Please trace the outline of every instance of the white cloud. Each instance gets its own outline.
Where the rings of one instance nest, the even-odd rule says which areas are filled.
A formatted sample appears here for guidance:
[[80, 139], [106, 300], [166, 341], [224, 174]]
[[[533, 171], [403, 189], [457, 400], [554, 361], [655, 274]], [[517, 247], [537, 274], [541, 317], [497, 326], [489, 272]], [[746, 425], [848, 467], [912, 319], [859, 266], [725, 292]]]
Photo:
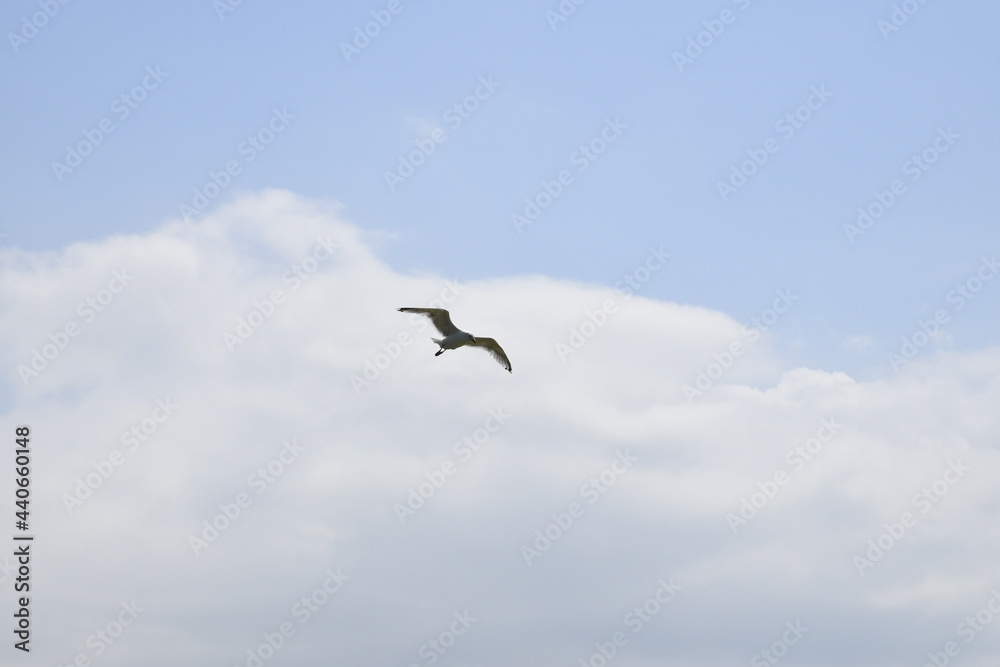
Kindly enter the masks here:
[[869, 335], [852, 335], [846, 337], [841, 344], [842, 347], [855, 349], [860, 351], [872, 348], [875, 344], [874, 336]]
[[[241, 664], [287, 621], [295, 631], [265, 664], [428, 664], [428, 646], [465, 610], [477, 619], [441, 658], [444, 664], [520, 665], [578, 664], [620, 629], [629, 640], [612, 661], [616, 666], [746, 663], [798, 618], [811, 630], [789, 652], [789, 664], [916, 665], [954, 636], [955, 625], [984, 604], [995, 586], [1000, 349], [926, 356], [883, 380], [859, 382], [842, 373], [787, 367], [762, 337], [700, 399], [689, 404], [680, 388], [743, 334], [739, 323], [723, 314], [536, 275], [478, 281], [398, 274], [372, 253], [368, 234], [342, 218], [339, 207], [271, 190], [246, 196], [193, 224], [174, 223], [145, 235], [118, 236], [44, 255], [0, 248], [5, 421], [34, 428], [32, 530], [38, 535], [33, 650], [50, 663], [69, 664], [79, 652], [97, 660], [87, 638], [116, 619], [123, 603], [134, 599], [145, 611], [99, 659], [101, 664]], [[435, 359], [430, 330], [394, 309], [444, 297], [461, 327], [497, 337], [513, 360], [513, 375], [477, 350], [455, 350]], [[862, 577], [853, 560], [908, 510], [916, 521]], [[528, 568], [520, 549], [576, 501], [584, 510]], [[555, 347], [609, 297], [619, 308], [564, 362]], [[635, 635], [623, 622], [669, 577], [683, 589]], [[63, 498], [115, 451], [124, 459], [81, 505], [67, 513]], [[447, 461], [455, 469], [402, 526], [394, 508]], [[239, 501], [242, 492], [250, 501], [211, 544], [195, 555], [188, 539]], [[71, 321], [81, 329], [25, 384], [17, 368], [26, 364]], [[123, 269], [135, 277], [89, 322], [77, 310]], [[961, 646], [963, 666], [986, 665], [997, 649], [995, 631]], [[913, 497], [942, 478], [956, 460], [968, 467], [925, 512]], [[456, 443], [475, 434], [498, 407], [511, 416], [472, 455]], [[637, 462], [589, 501], [617, 452], [628, 450]], [[726, 515], [761, 498], [755, 514], [734, 534]], [[143, 422], [157, 427], [132, 452], [120, 438]], [[335, 593], [323, 588], [328, 569], [349, 577]], [[254, 332], [240, 344], [226, 343], [243, 318]], [[304, 449], [299, 457], [274, 465], [292, 438]], [[304, 625], [295, 605], [305, 596], [317, 607]], [[169, 398], [180, 407], [159, 422], [156, 401]], [[363, 377], [368, 360], [378, 372], [359, 392], [350, 377]], [[820, 429], [830, 419], [843, 426], [823, 442]]]

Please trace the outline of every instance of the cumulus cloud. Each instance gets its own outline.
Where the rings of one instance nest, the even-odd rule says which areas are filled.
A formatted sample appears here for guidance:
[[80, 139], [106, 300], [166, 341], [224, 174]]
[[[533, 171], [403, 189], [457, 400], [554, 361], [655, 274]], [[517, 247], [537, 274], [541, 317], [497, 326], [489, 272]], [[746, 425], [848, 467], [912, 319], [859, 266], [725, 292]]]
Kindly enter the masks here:
[[[967, 667], [990, 664], [998, 644], [983, 612], [969, 625], [1000, 585], [995, 575], [1000, 352], [925, 354], [883, 379], [861, 382], [843, 373], [788, 367], [767, 336], [722, 313], [648, 298], [639, 290], [523, 275], [466, 282], [461, 276], [403, 275], [379, 259], [370, 234], [344, 218], [341, 208], [280, 190], [244, 196], [194, 223], [172, 222], [151, 233], [110, 237], [46, 253], [0, 248], [5, 422], [32, 428], [33, 636], [33, 652], [52, 664], [69, 664], [81, 654], [98, 664], [503, 665], [599, 664], [711, 666], [787, 656], [788, 664], [920, 665], [953, 641]], [[435, 356], [428, 323], [394, 309], [422, 305], [446, 306], [463, 328], [501, 340], [514, 365], [512, 375], [476, 349]], [[10, 590], [12, 557], [0, 572]]]

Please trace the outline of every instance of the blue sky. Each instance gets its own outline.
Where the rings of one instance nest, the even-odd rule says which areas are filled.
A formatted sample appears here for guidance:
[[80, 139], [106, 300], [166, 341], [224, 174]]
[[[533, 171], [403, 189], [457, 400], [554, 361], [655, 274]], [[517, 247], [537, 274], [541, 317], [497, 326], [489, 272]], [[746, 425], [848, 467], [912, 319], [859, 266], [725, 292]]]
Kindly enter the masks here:
[[[849, 3], [821, 6], [784, 2], [721, 2], [685, 6], [586, 2], [553, 30], [547, 15], [558, 3], [524, 2], [484, 7], [402, 1], [401, 10], [349, 63], [340, 46], [385, 6], [379, 4], [245, 2], [220, 16], [209, 1], [155, 5], [70, 3], [0, 64], [15, 94], [4, 107], [6, 204], [1, 223], [11, 245], [51, 250], [82, 239], [153, 229], [170, 219], [229, 160], [243, 167], [212, 205], [244, 192], [272, 186], [343, 202], [345, 215], [367, 229], [393, 233], [381, 248], [387, 260], [402, 271], [432, 271], [459, 278], [537, 274], [611, 285], [654, 244], [673, 253], [671, 269], [647, 288], [652, 296], [717, 309], [743, 320], [764, 308], [774, 290], [788, 287], [803, 298], [780, 331], [802, 362], [877, 376], [890, 350], [997, 246], [994, 187], [998, 155], [995, 30], [998, 9], [989, 3], [926, 4], [886, 39], [877, 22], [891, 19], [893, 3]], [[991, 287], [949, 324], [950, 346], [969, 350], [992, 342], [998, 298]], [[448, 136], [406, 182], [390, 191], [383, 176], [435, 124]], [[510, 218], [564, 168], [574, 172], [574, 183], [529, 227], [517, 234]], [[897, 178], [908, 190], [868, 232], [849, 243], [843, 227]], [[716, 185], [771, 136], [780, 147], [740, 190], [723, 202]], [[106, 117], [116, 129], [60, 183], [51, 165]], [[618, 118], [628, 129], [582, 174], [570, 160], [575, 150], [597, 137], [606, 120]], [[931, 146], [940, 127], [961, 137], [914, 183], [902, 171], [903, 162]], [[266, 125], [276, 107], [295, 117], [250, 164], [239, 144]], [[672, 56], [728, 9], [731, 23], [681, 72]], [[776, 121], [806, 102], [814, 85], [832, 94], [791, 137], [775, 130]], [[141, 83], [147, 67], [159, 67], [167, 76], [122, 120], [112, 102]], [[457, 128], [445, 121], [445, 112], [474, 92], [481, 76], [500, 84]], [[14, 31], [37, 5], [19, 2], [5, 8], [4, 26]], [[845, 339], [872, 336], [869, 348], [843, 347]]]
[[[995, 570], [1000, 381], [997, 174], [1000, 9], [994, 3], [719, 1], [704, 3], [517, 1], [508, 3], [191, 1], [148, 3], [22, 0], [4, 5], [3, 208], [0, 217], [0, 407], [6, 427], [29, 424], [34, 434], [34, 526], [52, 545], [39, 553], [35, 660], [68, 665], [81, 656], [110, 665], [243, 664], [285, 620], [296, 630], [269, 664], [533, 665], [600, 663], [599, 650], [620, 630], [630, 633], [613, 663], [620, 667], [762, 664], [764, 651], [786, 651], [789, 664], [882, 667], [922, 664], [956, 641], [965, 667], [994, 667], [1000, 646], [993, 627], [965, 636], [957, 623], [1000, 600]], [[434, 357], [429, 326], [396, 312], [396, 307], [445, 305], [461, 328], [498, 339], [511, 359], [513, 374], [468, 348]], [[120, 641], [100, 656], [88, 640], [133, 602], [144, 610]], [[467, 613], [477, 619], [436, 662], [427, 651]], [[292, 610], [303, 595], [330, 600], [306, 622]], [[659, 611], [634, 634], [627, 612], [640, 604]], [[0, 556], [0, 584], [8, 591], [12, 560]], [[458, 447], [483, 435], [480, 451]]]

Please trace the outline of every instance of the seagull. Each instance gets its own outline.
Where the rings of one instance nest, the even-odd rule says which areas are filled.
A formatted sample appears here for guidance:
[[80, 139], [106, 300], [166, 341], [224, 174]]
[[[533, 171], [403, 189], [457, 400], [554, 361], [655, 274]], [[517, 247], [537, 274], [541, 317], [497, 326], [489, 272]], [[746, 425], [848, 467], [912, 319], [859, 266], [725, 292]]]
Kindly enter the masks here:
[[512, 372], [511, 364], [507, 356], [495, 339], [486, 337], [476, 337], [464, 331], [459, 330], [452, 322], [448, 310], [436, 308], [398, 308], [399, 312], [415, 313], [427, 316], [436, 328], [444, 337], [443, 339], [431, 338], [441, 348], [435, 353], [435, 357], [441, 355], [444, 351], [470, 345], [482, 348], [488, 351], [508, 372]]

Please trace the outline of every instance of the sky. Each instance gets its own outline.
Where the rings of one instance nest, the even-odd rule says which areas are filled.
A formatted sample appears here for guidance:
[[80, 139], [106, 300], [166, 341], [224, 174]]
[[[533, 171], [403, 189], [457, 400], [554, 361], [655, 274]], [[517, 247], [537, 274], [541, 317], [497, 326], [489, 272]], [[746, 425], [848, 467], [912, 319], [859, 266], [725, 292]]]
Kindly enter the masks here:
[[[813, 4], [743, 0], [693, 4], [527, 1], [488, 6], [396, 1], [357, 3], [199, 1], [149, 5], [19, 0], [4, 6], [3, 195], [0, 223], [1, 403], [7, 434], [29, 427], [32, 549], [31, 653], [4, 646], [2, 664], [447, 665], [855, 665], [996, 664], [1000, 582], [995, 573], [1000, 377], [997, 201], [997, 6], [982, 1]], [[510, 375], [485, 353], [464, 348], [435, 358], [429, 322], [395, 311], [402, 306], [449, 308], [458, 327], [499, 340], [514, 366]], [[16, 613], [14, 546], [0, 564], [3, 609]], [[16, 476], [5, 474], [0, 492], [13, 509]]]

